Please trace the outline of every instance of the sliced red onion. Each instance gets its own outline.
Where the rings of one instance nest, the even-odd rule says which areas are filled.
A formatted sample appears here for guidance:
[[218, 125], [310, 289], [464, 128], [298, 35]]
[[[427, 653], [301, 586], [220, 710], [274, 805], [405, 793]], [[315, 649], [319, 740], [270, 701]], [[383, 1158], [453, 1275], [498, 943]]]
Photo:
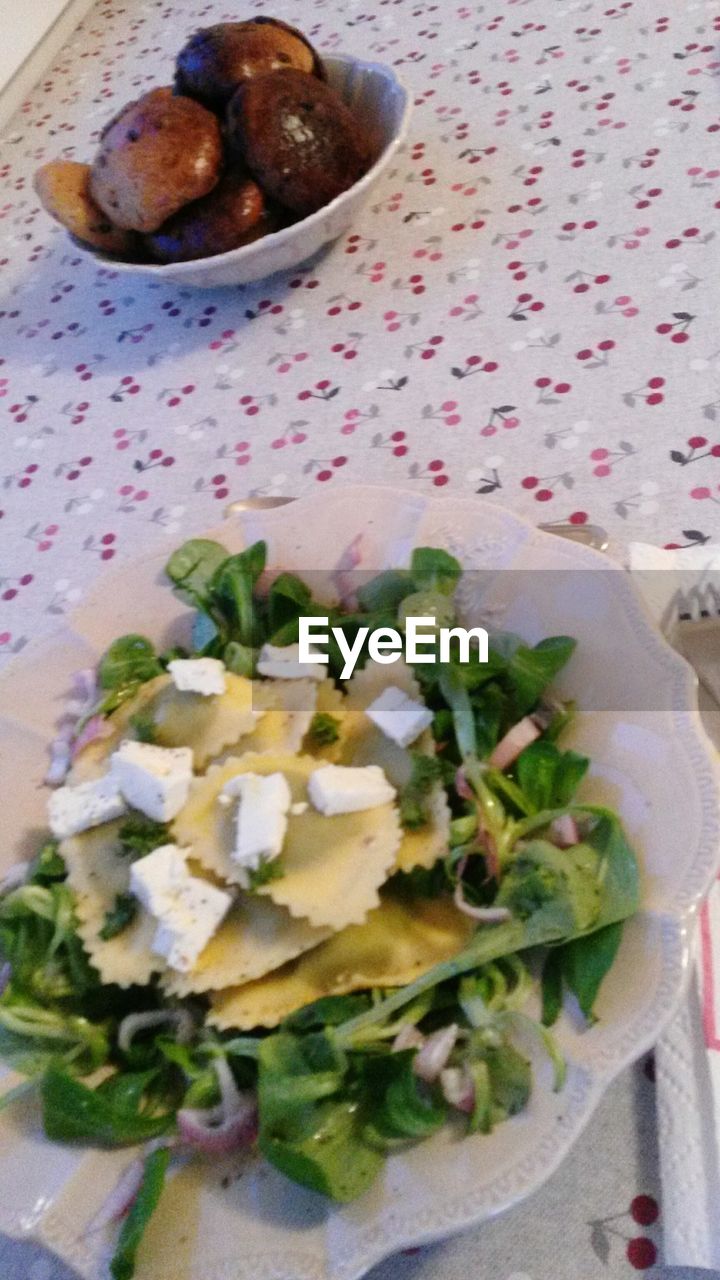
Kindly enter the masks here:
[[476, 802], [476, 798], [469, 784], [463, 768], [461, 767], [457, 769], [455, 776], [455, 786], [457, 793], [461, 798], [474, 803]]
[[411, 1023], [407, 1023], [401, 1029], [395, 1038], [391, 1047], [391, 1052], [398, 1052], [410, 1049], [421, 1049], [425, 1042], [425, 1038], [418, 1028]]
[[72, 759], [89, 744], [94, 741], [110, 737], [113, 732], [113, 728], [103, 716], [97, 715], [91, 717], [84, 726], [79, 735], [72, 741], [71, 754]]
[[458, 1024], [451, 1024], [435, 1032], [427, 1038], [424, 1045], [418, 1052], [413, 1062], [413, 1068], [416, 1074], [426, 1082], [431, 1083], [437, 1080], [447, 1063], [449, 1057], [455, 1045], [458, 1033]]
[[480, 907], [470, 904], [464, 897], [462, 883], [459, 879], [454, 892], [454, 902], [458, 909], [464, 914], [471, 918], [487, 924], [500, 923], [506, 921], [511, 918], [511, 912], [505, 907]]
[[501, 770], [506, 768], [515, 761], [522, 751], [540, 736], [541, 730], [530, 716], [526, 716], [514, 725], [504, 736], [496, 746], [489, 758], [489, 764]]
[[181, 1140], [208, 1156], [226, 1155], [253, 1144], [257, 1136], [257, 1100], [252, 1092], [240, 1092], [237, 1088], [229, 1065], [224, 1057], [214, 1059], [213, 1065], [218, 1078], [221, 1100], [219, 1106], [204, 1109], [186, 1108], [180, 1110], [177, 1115], [178, 1128]]
[[452, 1067], [443, 1069], [440, 1075], [440, 1082], [443, 1094], [448, 1104], [467, 1115], [473, 1111], [475, 1103], [475, 1091], [472, 1078], [464, 1068]]
[[179, 1008], [172, 1010], [156, 1010], [129, 1014], [121, 1021], [118, 1032], [118, 1047], [124, 1052], [128, 1051], [136, 1034], [141, 1031], [168, 1023], [175, 1026], [176, 1039], [180, 1043], [185, 1043], [190, 1039], [194, 1026], [193, 1019], [187, 1010]]
[[553, 820], [550, 829], [553, 842], [561, 848], [569, 848], [580, 843], [580, 835], [577, 822], [571, 814], [565, 814]]

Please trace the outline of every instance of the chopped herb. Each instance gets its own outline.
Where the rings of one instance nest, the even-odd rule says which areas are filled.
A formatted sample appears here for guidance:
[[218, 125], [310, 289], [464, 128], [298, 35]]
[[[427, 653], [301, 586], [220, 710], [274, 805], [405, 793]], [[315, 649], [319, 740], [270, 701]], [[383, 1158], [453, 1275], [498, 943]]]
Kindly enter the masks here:
[[122, 933], [135, 919], [138, 909], [138, 902], [134, 895], [129, 893], [121, 893], [116, 896], [114, 906], [108, 910], [105, 916], [103, 925], [99, 932], [99, 936], [102, 940], [107, 941]]
[[249, 890], [254, 891], [266, 884], [280, 878], [284, 875], [284, 869], [279, 858], [264, 860], [257, 869], [253, 870], [249, 873]]
[[56, 881], [61, 881], [66, 878], [67, 870], [63, 859], [59, 852], [59, 842], [54, 839], [48, 839], [40, 848], [32, 864], [29, 879], [33, 884], [46, 885]]
[[129, 723], [138, 741], [153, 744], [156, 740], [156, 732], [157, 728], [155, 720], [149, 712], [138, 712], [130, 717]]
[[138, 813], [130, 816], [121, 826], [118, 833], [122, 853], [134, 860], [142, 857], [170, 841], [170, 836], [168, 824], [155, 821]]
[[434, 785], [441, 777], [441, 765], [436, 757], [413, 752], [411, 776], [401, 791], [399, 799], [401, 824], [406, 828], [412, 830], [423, 826], [428, 820], [428, 800]]
[[329, 713], [319, 712], [313, 716], [309, 731], [309, 735], [318, 746], [329, 746], [338, 740], [339, 736], [340, 720]]

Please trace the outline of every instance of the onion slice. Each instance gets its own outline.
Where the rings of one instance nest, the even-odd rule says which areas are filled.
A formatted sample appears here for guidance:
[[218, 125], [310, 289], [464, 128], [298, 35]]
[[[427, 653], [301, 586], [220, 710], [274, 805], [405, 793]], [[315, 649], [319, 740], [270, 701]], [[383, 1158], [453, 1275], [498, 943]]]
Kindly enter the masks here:
[[425, 1042], [425, 1037], [413, 1023], [407, 1023], [400, 1030], [394, 1040], [391, 1047], [391, 1052], [399, 1052], [410, 1049], [421, 1049]]
[[447, 1067], [440, 1072], [440, 1082], [444, 1098], [452, 1107], [466, 1114], [472, 1113], [475, 1102], [475, 1093], [474, 1084], [468, 1071], [460, 1067]]
[[240, 1092], [237, 1088], [229, 1065], [224, 1057], [214, 1059], [213, 1065], [217, 1075], [221, 1098], [218, 1106], [204, 1109], [184, 1108], [177, 1113], [178, 1130], [181, 1140], [207, 1156], [219, 1156], [228, 1154], [252, 1145], [257, 1136], [257, 1100], [252, 1092]]
[[515, 761], [522, 751], [540, 736], [541, 730], [531, 716], [525, 716], [512, 727], [497, 744], [489, 758], [489, 764], [493, 767], [503, 770]]
[[509, 909], [502, 907], [478, 907], [471, 904], [464, 898], [462, 882], [458, 881], [453, 896], [456, 907], [464, 914], [471, 918], [483, 923], [490, 924], [505, 922], [511, 918], [511, 913]]
[[416, 1075], [428, 1083], [436, 1081], [446, 1066], [457, 1039], [458, 1025], [453, 1023], [431, 1034], [426, 1040], [423, 1046], [418, 1052], [413, 1062], [413, 1069]]
[[560, 848], [570, 848], [580, 843], [580, 835], [577, 823], [574, 817], [569, 814], [565, 814], [553, 820], [550, 829], [552, 841]]
[[167, 1009], [133, 1013], [123, 1018], [119, 1026], [118, 1035], [118, 1046], [122, 1052], [126, 1052], [130, 1049], [133, 1039], [138, 1032], [165, 1024], [175, 1025], [176, 1038], [179, 1043], [187, 1043], [192, 1033], [194, 1025], [192, 1018], [188, 1011], [184, 1009]]

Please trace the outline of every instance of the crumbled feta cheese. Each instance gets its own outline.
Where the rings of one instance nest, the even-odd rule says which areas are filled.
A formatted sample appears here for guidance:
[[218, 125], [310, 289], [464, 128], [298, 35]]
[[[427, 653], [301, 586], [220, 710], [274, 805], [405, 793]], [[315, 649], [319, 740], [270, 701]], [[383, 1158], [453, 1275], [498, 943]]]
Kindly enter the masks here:
[[159, 847], [132, 863], [130, 869], [130, 890], [138, 899], [148, 912], [158, 917], [171, 901], [179, 886], [188, 875], [186, 864], [189, 849], [181, 848], [172, 842]]
[[402, 747], [407, 747], [432, 723], [433, 713], [420, 702], [409, 697], [406, 692], [395, 686], [389, 686], [367, 707], [366, 714], [386, 736]]
[[179, 886], [169, 906], [159, 917], [159, 923], [152, 944], [152, 950], [166, 959], [170, 967], [181, 972], [188, 972], [194, 967], [201, 953], [217, 929], [233, 902], [230, 894], [199, 878], [188, 875]]
[[48, 818], [51, 831], [54, 837], [61, 840], [122, 816], [127, 812], [127, 807], [115, 780], [106, 775], [101, 778], [74, 786], [63, 786], [52, 793], [48, 802]]
[[309, 806], [308, 802], [297, 802], [291, 805], [290, 812], [293, 816], [300, 816], [308, 810]]
[[111, 773], [116, 786], [130, 805], [154, 820], [166, 822], [174, 818], [186, 802], [192, 775], [193, 754], [190, 748], [168, 748], [126, 739], [111, 756]]
[[280, 773], [265, 775], [246, 773], [230, 779], [223, 789], [224, 794], [237, 798], [235, 846], [231, 854], [232, 861], [247, 871], [258, 869], [261, 864], [277, 857], [281, 852], [287, 829], [289, 811], [291, 803], [291, 792], [286, 778]]
[[322, 662], [319, 657], [318, 662], [300, 662], [300, 644], [294, 644], [282, 647], [264, 644], [261, 649], [257, 665], [258, 674], [268, 677], [287, 679], [310, 678], [321, 682], [325, 678], [327, 671], [327, 664]]
[[192, 692], [205, 696], [222, 695], [226, 689], [225, 665], [218, 659], [207, 657], [196, 659], [175, 659], [169, 662], [168, 669], [177, 689], [183, 692]]
[[350, 767], [329, 764], [319, 768], [311, 774], [308, 785], [308, 794], [315, 808], [327, 817], [372, 808], [388, 803], [395, 798], [396, 793], [379, 766]]
[[230, 894], [199, 878], [191, 875], [187, 868], [187, 860], [190, 850], [167, 843], [132, 864], [130, 871], [130, 888], [142, 905], [159, 922], [152, 943], [152, 950], [166, 959], [171, 968], [184, 972], [193, 968], [200, 954], [224, 917], [232, 902]]

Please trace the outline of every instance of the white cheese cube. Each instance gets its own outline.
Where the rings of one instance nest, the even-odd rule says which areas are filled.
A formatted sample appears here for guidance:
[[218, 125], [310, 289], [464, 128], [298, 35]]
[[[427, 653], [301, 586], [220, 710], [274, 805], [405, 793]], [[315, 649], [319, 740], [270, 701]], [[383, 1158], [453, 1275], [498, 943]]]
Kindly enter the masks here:
[[287, 830], [288, 814], [291, 804], [291, 792], [286, 778], [280, 773], [265, 775], [246, 773], [230, 779], [223, 789], [225, 796], [238, 796], [236, 819], [235, 846], [231, 854], [232, 860], [246, 870], [256, 870], [264, 862], [270, 861], [280, 854]]
[[48, 821], [53, 836], [61, 840], [122, 816], [127, 812], [127, 806], [115, 779], [108, 774], [100, 778], [74, 786], [63, 786], [52, 793], [48, 802]]
[[280, 647], [265, 643], [261, 649], [257, 665], [257, 672], [262, 676], [285, 679], [310, 678], [321, 682], [327, 674], [327, 664], [320, 661], [307, 663], [299, 660], [300, 646], [296, 644]]
[[174, 818], [186, 802], [192, 775], [193, 754], [191, 748], [168, 748], [126, 739], [111, 756], [111, 773], [115, 783], [128, 803], [151, 819], [166, 822]]
[[226, 689], [225, 665], [218, 659], [207, 657], [196, 659], [173, 659], [167, 666], [177, 690], [191, 692], [205, 696], [222, 695]]
[[130, 871], [130, 889], [149, 913], [158, 917], [167, 909], [179, 887], [188, 877], [186, 861], [190, 849], [181, 848], [171, 842], [159, 847], [131, 864]]
[[389, 686], [366, 708], [366, 714], [386, 736], [402, 747], [406, 747], [418, 738], [422, 732], [431, 725], [433, 718], [432, 712], [420, 702], [409, 697], [406, 692], [395, 686]]
[[311, 774], [308, 785], [308, 794], [314, 807], [326, 817], [373, 808], [390, 802], [395, 798], [396, 792], [379, 766], [350, 767], [329, 764], [319, 768]]
[[232, 895], [201, 879], [186, 874], [168, 905], [158, 916], [159, 923], [152, 942], [152, 950], [166, 959], [170, 967], [181, 972], [188, 972], [194, 967], [201, 953], [216, 931], [231, 905]]

